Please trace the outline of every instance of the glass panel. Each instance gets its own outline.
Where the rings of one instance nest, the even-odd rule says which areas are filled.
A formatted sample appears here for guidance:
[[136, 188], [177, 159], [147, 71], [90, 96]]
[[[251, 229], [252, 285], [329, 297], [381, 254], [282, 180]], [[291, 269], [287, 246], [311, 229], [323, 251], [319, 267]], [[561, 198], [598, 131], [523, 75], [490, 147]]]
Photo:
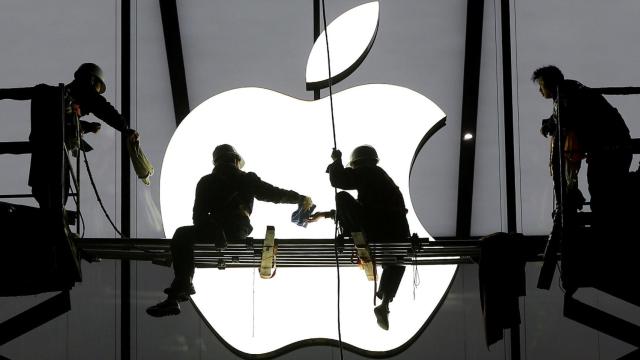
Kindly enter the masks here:
[[[0, 16], [0, 47], [2, 51], [2, 64], [0, 68], [1, 88], [28, 87], [43, 83], [56, 86], [60, 83], [71, 83], [76, 67], [85, 62], [95, 62], [103, 69], [108, 91], [103, 95], [113, 104], [117, 104], [118, 88], [119, 49], [117, 1], [89, 0], [64, 0], [52, 2], [33, 0], [3, 0]], [[117, 311], [115, 262], [107, 262], [89, 265], [83, 261], [83, 282], [76, 285], [71, 292], [71, 311], [3, 346], [1, 354], [9, 358], [54, 359], [77, 358], [116, 357], [119, 329], [116, 321]], [[94, 149], [88, 156], [103, 201], [111, 215], [115, 216], [115, 197], [119, 187], [115, 177], [116, 172], [115, 147], [117, 143], [114, 130], [104, 123], [100, 133], [87, 135], [85, 139]], [[0, 111], [2, 118], [0, 141], [27, 141], [30, 130], [30, 101], [0, 100]], [[27, 183], [30, 155], [1, 155], [0, 159], [1, 177], [0, 193], [31, 193]], [[84, 169], [81, 190], [83, 217], [87, 228], [85, 235], [89, 237], [112, 236], [113, 232], [96, 203]], [[35, 296], [0, 299], [0, 322], [52, 296], [51, 293]], [[37, 206], [33, 199], [7, 201]], [[28, 254], [14, 254], [25, 257], [25, 266], [29, 266]], [[66, 208], [76, 208], [70, 198]], [[93, 116], [87, 116], [84, 120], [99, 121]], [[4, 274], [1, 276], [20, 276], [16, 274]], [[18, 242], [24, 239], [11, 239]]]

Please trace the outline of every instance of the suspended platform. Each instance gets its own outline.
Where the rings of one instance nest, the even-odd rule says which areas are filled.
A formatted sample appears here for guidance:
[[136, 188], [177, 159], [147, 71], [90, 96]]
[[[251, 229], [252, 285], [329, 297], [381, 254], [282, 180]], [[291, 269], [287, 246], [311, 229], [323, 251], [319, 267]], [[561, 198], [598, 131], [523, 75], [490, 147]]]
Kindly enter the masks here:
[[[473, 239], [462, 240], [451, 238], [432, 239], [428, 238], [420, 238], [415, 235], [407, 240], [390, 243], [369, 243], [371, 256], [378, 265], [390, 264], [409, 265], [429, 265], [475, 263], [480, 254], [480, 241]], [[357, 250], [350, 238], [341, 238], [337, 240], [331, 239], [276, 239], [277, 249], [277, 267], [336, 267], [336, 255], [340, 266], [358, 266]], [[78, 248], [93, 256], [104, 259], [123, 259], [152, 262], [161, 265], [170, 265], [169, 239], [141, 238], [123, 239], [101, 238], [86, 238], [75, 242]], [[260, 266], [264, 239], [248, 238], [243, 241], [230, 241], [225, 249], [216, 248], [213, 244], [195, 244], [194, 249], [194, 258], [197, 267], [221, 269], [255, 267]], [[547, 236], [524, 236], [522, 243], [528, 261], [541, 261]]]

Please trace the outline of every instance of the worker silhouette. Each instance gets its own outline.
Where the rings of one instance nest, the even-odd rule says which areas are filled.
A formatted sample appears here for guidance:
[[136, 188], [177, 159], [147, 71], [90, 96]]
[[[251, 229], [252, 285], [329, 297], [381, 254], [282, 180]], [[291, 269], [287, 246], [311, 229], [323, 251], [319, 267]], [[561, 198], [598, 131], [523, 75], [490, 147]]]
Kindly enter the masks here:
[[215, 243], [216, 247], [222, 248], [226, 246], [227, 239], [240, 240], [245, 239], [253, 229], [250, 222], [254, 199], [275, 203], [299, 204], [302, 209], [309, 209], [313, 204], [310, 197], [301, 195], [294, 191], [281, 189], [261, 180], [255, 173], [241, 171], [245, 161], [231, 145], [223, 144], [216, 147], [213, 152], [213, 172], [201, 178], [197, 185], [193, 210], [193, 225], [178, 228], [174, 234], [170, 247], [173, 261], [174, 279], [169, 288], [165, 289], [167, 299], [147, 309], [149, 315], [156, 317], [180, 314], [179, 302], [186, 301], [195, 291], [192, 282], [194, 271], [193, 246], [196, 243]]
[[[357, 200], [346, 191], [339, 191], [336, 196], [336, 211], [320, 212], [311, 215], [309, 221], [314, 222], [321, 218], [332, 217], [336, 216], [343, 233], [364, 233], [369, 241], [381, 243], [399, 241], [406, 241], [410, 234], [408, 223], [406, 217], [407, 211], [402, 194], [398, 187], [385, 171], [377, 165], [379, 160], [376, 150], [371, 145], [363, 145], [355, 148], [352, 153], [348, 168], [343, 167], [341, 150], [334, 149], [331, 155], [333, 161], [327, 168], [331, 185], [337, 188], [347, 190], [358, 190]], [[383, 302], [373, 310], [378, 324], [384, 331], [389, 329], [389, 304], [395, 296], [405, 270], [405, 266], [385, 264], [376, 296]]]
[[[69, 175], [68, 168], [60, 169], [59, 165], [50, 161], [51, 150], [57, 148], [59, 139], [53, 138], [49, 130], [60, 114], [61, 106], [58, 87], [44, 84], [40, 84], [32, 87], [0, 89], [0, 99], [31, 100], [31, 130], [29, 138], [32, 152], [28, 184], [31, 186], [34, 197], [39, 204], [41, 208], [50, 208], [57, 202], [55, 198], [60, 196], [55, 185], [51, 183], [52, 174], [60, 174], [64, 169], [64, 180], [63, 189], [69, 189]], [[81, 150], [88, 151], [92, 148], [79, 137], [79, 133], [95, 133], [100, 130], [101, 124], [97, 122], [89, 122], [78, 119], [91, 113], [115, 129], [125, 133], [130, 138], [137, 140], [139, 135], [135, 130], [128, 128], [126, 119], [102, 96], [106, 89], [102, 68], [92, 63], [84, 63], [78, 67], [74, 74], [74, 81], [64, 86], [63, 96], [65, 124], [65, 143], [67, 150], [74, 151]], [[66, 202], [68, 191], [64, 191], [63, 205]], [[79, 129], [75, 126], [79, 122]]]
[[[570, 206], [580, 206], [581, 195], [577, 189], [577, 176], [582, 159], [586, 159], [588, 188], [590, 196], [590, 205], [594, 220], [593, 226], [600, 230], [617, 228], [625, 223], [628, 172], [632, 157], [629, 130], [618, 110], [607, 101], [604, 96], [575, 80], [565, 79], [562, 73], [557, 67], [550, 65], [535, 70], [532, 75], [532, 80], [538, 84], [540, 93], [544, 98], [553, 100], [553, 112], [549, 118], [542, 121], [541, 132], [545, 137], [549, 135], [556, 136], [559, 123], [562, 136], [564, 168], [566, 179], [568, 202]], [[560, 176], [557, 162], [559, 149], [554, 144], [551, 156], [552, 161], [551, 165], [556, 199], [560, 197]]]

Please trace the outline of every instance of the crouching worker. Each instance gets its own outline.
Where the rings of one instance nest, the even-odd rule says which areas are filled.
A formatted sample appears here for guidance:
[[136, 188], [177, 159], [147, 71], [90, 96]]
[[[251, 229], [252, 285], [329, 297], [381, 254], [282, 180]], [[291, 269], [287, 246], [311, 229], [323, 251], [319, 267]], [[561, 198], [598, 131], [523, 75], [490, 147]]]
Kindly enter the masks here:
[[[368, 241], [380, 243], [406, 240], [410, 234], [406, 215], [407, 211], [402, 194], [398, 187], [385, 171], [377, 165], [379, 159], [376, 151], [372, 146], [363, 145], [355, 148], [352, 153], [349, 167], [345, 168], [342, 162], [340, 150], [334, 150], [331, 155], [333, 163], [326, 169], [330, 176], [331, 186], [346, 190], [358, 190], [357, 201], [346, 191], [338, 192], [336, 196], [336, 205], [337, 211], [319, 212], [312, 215], [308, 221], [316, 221], [320, 218], [337, 216], [338, 222], [344, 234], [364, 233]], [[382, 265], [383, 271], [376, 296], [383, 302], [373, 310], [378, 324], [384, 331], [389, 329], [389, 304], [395, 296], [405, 270], [403, 265]]]
[[213, 153], [213, 172], [201, 178], [197, 185], [193, 213], [193, 226], [185, 226], [177, 229], [171, 241], [171, 250], [175, 278], [170, 287], [164, 290], [167, 295], [167, 299], [147, 309], [149, 315], [156, 317], [180, 314], [179, 302], [186, 301], [195, 291], [192, 282], [194, 271], [193, 247], [195, 243], [215, 243], [216, 247], [224, 248], [227, 240], [243, 240], [253, 231], [250, 222], [254, 199], [276, 203], [299, 204], [306, 210], [312, 206], [312, 199], [296, 192], [279, 188], [262, 181], [255, 173], [241, 171], [244, 161], [231, 145], [223, 144], [216, 147]]

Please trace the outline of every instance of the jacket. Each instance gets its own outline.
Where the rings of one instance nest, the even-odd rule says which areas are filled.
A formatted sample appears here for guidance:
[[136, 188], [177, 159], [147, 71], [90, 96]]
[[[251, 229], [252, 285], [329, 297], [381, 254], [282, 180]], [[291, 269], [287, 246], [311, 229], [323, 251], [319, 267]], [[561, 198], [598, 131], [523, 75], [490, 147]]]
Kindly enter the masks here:
[[380, 166], [361, 166], [354, 168], [349, 167], [345, 168], [340, 160], [336, 160], [327, 168], [332, 186], [346, 190], [357, 190], [358, 194], [357, 199], [362, 206], [365, 218], [365, 230], [373, 237], [377, 236], [406, 237], [410, 235], [406, 215], [407, 211], [402, 193], [399, 188], [385, 171]]
[[[29, 179], [29, 185], [33, 185], [44, 178], [52, 171], [56, 171], [47, 160], [47, 155], [51, 148], [55, 148], [57, 139], [51, 138], [51, 127], [56, 126], [55, 117], [60, 116], [60, 109], [64, 104], [66, 132], [71, 137], [75, 132], [75, 116], [83, 116], [91, 113], [118, 131], [127, 130], [127, 123], [124, 117], [101, 95], [95, 92], [87, 91], [75, 91], [72, 84], [65, 86], [63, 103], [61, 103], [58, 87], [44, 84], [40, 84], [32, 87], [0, 89], [0, 99], [31, 100], [31, 129], [29, 140], [32, 146], [32, 158]], [[69, 148], [75, 148], [69, 142], [69, 137], [66, 138]], [[74, 103], [79, 113], [73, 111]]]
[[215, 166], [211, 174], [203, 176], [197, 184], [193, 212], [193, 222], [195, 226], [205, 225], [212, 220], [219, 223], [228, 231], [240, 227], [252, 229], [249, 220], [253, 207], [254, 199], [275, 203], [282, 203], [295, 204], [301, 202], [304, 197], [294, 191], [281, 189], [261, 180], [255, 173], [242, 171], [232, 164], [223, 163]]

